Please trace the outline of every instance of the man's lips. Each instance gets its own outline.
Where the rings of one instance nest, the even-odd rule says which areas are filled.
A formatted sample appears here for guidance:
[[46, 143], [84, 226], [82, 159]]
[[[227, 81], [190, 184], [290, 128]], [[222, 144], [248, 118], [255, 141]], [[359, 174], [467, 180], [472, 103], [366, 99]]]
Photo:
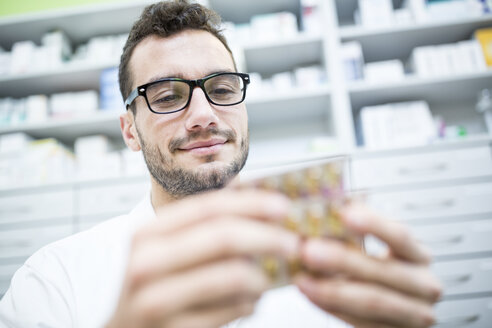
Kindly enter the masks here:
[[212, 154], [218, 151], [228, 140], [221, 138], [215, 138], [205, 141], [200, 141], [191, 143], [183, 147], [180, 147], [179, 150], [193, 153], [199, 155], [207, 155]]

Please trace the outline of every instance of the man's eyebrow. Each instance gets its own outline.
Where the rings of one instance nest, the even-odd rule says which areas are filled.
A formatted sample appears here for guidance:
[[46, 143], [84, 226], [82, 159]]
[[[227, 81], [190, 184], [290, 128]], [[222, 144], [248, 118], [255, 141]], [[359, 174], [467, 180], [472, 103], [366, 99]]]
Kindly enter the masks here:
[[[160, 75], [152, 77], [152, 78], [145, 83], [151, 83], [160, 80], [169, 78], [173, 78], [188, 79], [181, 73], [175, 73], [175, 74], [164, 76]], [[234, 73], [235, 71], [236, 70], [229, 69], [225, 69], [223, 70], [216, 70], [209, 72], [200, 78], [203, 78], [214, 74], [223, 73]]]

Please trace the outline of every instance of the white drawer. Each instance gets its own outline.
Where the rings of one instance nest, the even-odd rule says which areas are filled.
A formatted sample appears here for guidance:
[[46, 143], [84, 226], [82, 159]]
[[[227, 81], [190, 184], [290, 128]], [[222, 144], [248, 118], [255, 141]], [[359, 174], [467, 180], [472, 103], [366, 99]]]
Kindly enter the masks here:
[[410, 227], [417, 239], [424, 244], [429, 247], [434, 256], [440, 256], [492, 251], [492, 218], [488, 220], [482, 220], [454, 223], [448, 223], [429, 225], [416, 226]]
[[458, 300], [441, 302], [436, 305], [435, 310], [438, 324], [432, 327], [439, 328], [490, 328], [492, 324], [492, 298], [478, 298], [476, 299]]
[[59, 225], [57, 226], [48, 226], [40, 228], [21, 229], [11, 230], [0, 230], [0, 260], [7, 258], [23, 258], [31, 255], [40, 248], [50, 243], [68, 236], [73, 233], [73, 225]]
[[71, 189], [67, 189], [62, 191], [25, 194], [4, 196], [0, 197], [0, 224], [7, 223], [15, 223], [23, 221], [31, 221], [47, 219], [70, 218], [73, 216], [73, 193]]
[[445, 262], [437, 262], [433, 263], [431, 269], [433, 271], [443, 284], [445, 296], [476, 293], [487, 292], [492, 292], [492, 258], [484, 258], [482, 259], [476, 259]]
[[445, 187], [406, 191], [392, 192], [380, 192], [369, 194], [367, 199], [369, 204], [374, 208], [396, 219], [407, 220], [421, 218], [433, 218], [455, 216], [467, 216], [473, 214], [477, 214], [492, 213], [492, 183], [477, 183], [468, 185]]
[[96, 187], [89, 187], [81, 189], [78, 195], [78, 216], [85, 216], [105, 214], [113, 215], [126, 213], [138, 204], [142, 199], [146, 192], [150, 191], [150, 186], [149, 182], [138, 182], [134, 183], [124, 183], [110, 186]]
[[14, 274], [22, 265], [21, 263], [17, 264], [8, 264], [0, 265], [0, 295], [2, 295], [6, 292], [10, 285], [11, 279]]
[[353, 183], [354, 189], [368, 189], [376, 187], [390, 186], [413, 183], [424, 182], [432, 182], [452, 179], [478, 177], [492, 175], [492, 162], [491, 149], [486, 146], [473, 148], [433, 152], [433, 153], [416, 154], [387, 157], [354, 159], [352, 165]]

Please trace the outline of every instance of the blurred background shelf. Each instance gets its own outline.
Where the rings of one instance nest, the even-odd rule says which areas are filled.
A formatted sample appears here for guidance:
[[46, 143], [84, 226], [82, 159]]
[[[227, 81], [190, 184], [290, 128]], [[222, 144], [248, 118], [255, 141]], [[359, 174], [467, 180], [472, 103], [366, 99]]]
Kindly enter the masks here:
[[492, 80], [492, 70], [481, 72], [432, 78], [423, 78], [412, 76], [408, 76], [403, 80], [383, 83], [369, 83], [364, 81], [351, 83], [348, 88], [352, 102], [353, 108], [357, 109], [361, 107], [390, 102], [405, 101], [424, 99], [433, 104], [443, 102], [447, 103], [460, 102], [472, 102], [476, 101], [478, 95], [478, 91], [484, 88], [490, 87]]
[[480, 17], [429, 23], [407, 26], [397, 26], [389, 28], [381, 28], [369, 29], [358, 26], [344, 27], [340, 28], [340, 36], [343, 42], [356, 40], [361, 43], [364, 53], [364, 58], [368, 62], [398, 58], [407, 58], [415, 47], [419, 46], [452, 43], [471, 38], [476, 29], [492, 26], [492, 14], [488, 14]]
[[23, 97], [35, 94], [49, 94], [57, 92], [65, 92], [80, 91], [94, 89], [99, 89], [99, 82], [102, 70], [119, 66], [119, 61], [111, 61], [111, 62], [92, 64], [93, 63], [67, 64], [55, 69], [48, 71], [12, 75], [0, 76], [0, 97]]
[[69, 37], [73, 43], [82, 43], [95, 36], [115, 34], [128, 33], [133, 23], [139, 16], [144, 7], [154, 1], [144, 0], [131, 1], [125, 0], [123, 1], [85, 5], [80, 5], [73, 7], [59, 9], [55, 9], [32, 13], [4, 17], [0, 18], [0, 46], [4, 48], [9, 48], [15, 42], [21, 40], [32, 40], [39, 44], [41, 38], [46, 32], [59, 29], [63, 30]]
[[73, 144], [76, 138], [87, 135], [96, 134], [103, 134], [107, 135], [115, 140], [120, 140], [121, 138], [119, 119], [120, 114], [124, 113], [123, 107], [120, 111], [99, 111], [92, 113], [87, 116], [76, 117], [67, 119], [51, 119], [45, 122], [39, 123], [25, 123], [14, 126], [0, 126], [0, 134], [23, 132], [28, 134], [35, 138], [43, 139], [44, 138], [55, 138], [66, 144]]

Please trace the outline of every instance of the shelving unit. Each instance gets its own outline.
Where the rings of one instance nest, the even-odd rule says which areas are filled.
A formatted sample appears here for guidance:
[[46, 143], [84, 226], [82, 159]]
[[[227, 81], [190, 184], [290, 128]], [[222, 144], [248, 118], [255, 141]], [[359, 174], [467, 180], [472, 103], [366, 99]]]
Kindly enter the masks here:
[[[427, 155], [434, 152], [477, 147], [486, 148], [492, 139], [487, 134], [482, 118], [474, 109], [478, 90], [492, 87], [492, 71], [425, 79], [408, 75], [402, 81], [388, 83], [350, 82], [345, 80], [341, 58], [341, 45], [352, 40], [360, 41], [366, 62], [396, 59], [406, 61], [414, 47], [454, 42], [469, 39], [476, 28], [492, 27], [492, 15], [475, 18], [390, 28], [368, 29], [353, 25], [353, 15], [358, 0], [325, 0], [320, 2], [324, 28], [316, 35], [301, 33], [292, 38], [267, 42], [250, 42], [240, 46], [247, 71], [258, 73], [265, 77], [304, 66], [318, 65], [323, 68], [327, 79], [322, 85], [299, 87], [280, 93], [246, 97], [249, 118], [251, 147], [246, 170], [272, 166], [335, 153], [349, 154], [354, 159], [382, 158], [382, 164], [387, 158], [416, 154]], [[432, 112], [445, 118], [448, 123], [465, 126], [472, 136], [462, 141], [451, 140], [424, 147], [370, 151], [356, 147], [356, 124], [361, 107], [409, 100], [427, 100]], [[93, 36], [127, 33], [143, 8], [154, 1], [140, 0], [85, 6], [0, 19], [0, 46], [8, 50], [15, 41], [32, 40], [38, 44], [42, 35], [53, 28], [59, 28], [66, 32], [74, 44], [86, 43]], [[46, 222], [51, 225], [71, 224], [78, 231], [119, 213], [98, 212], [96, 207], [84, 215], [79, 208], [84, 196], [123, 189], [140, 191], [148, 180], [146, 175], [85, 181], [74, 179], [42, 185], [18, 186], [0, 186], [0, 200], [9, 196], [28, 194], [53, 197], [60, 191], [68, 192], [75, 205], [67, 212], [65, 217]], [[105, 69], [118, 66], [118, 61], [93, 64], [65, 65], [56, 70], [12, 76], [0, 76], [0, 97], [23, 97], [31, 95], [98, 89], [100, 73]], [[0, 126], [0, 135], [15, 132], [24, 132], [36, 138], [54, 137], [71, 146], [77, 137], [102, 133], [122, 143], [118, 116], [124, 112], [120, 111], [97, 111], [93, 116], [14, 126]], [[250, 0], [207, 0], [211, 7], [219, 12], [225, 20], [240, 23], [248, 22], [253, 15], [286, 11], [293, 13], [301, 21], [301, 0]], [[0, 297], [6, 285], [5, 281], [22, 261], [17, 258], [0, 258]], [[124, 194], [106, 202], [113, 204], [133, 205]], [[14, 228], [1, 223], [2, 212], [0, 207], [0, 231]], [[27, 224], [24, 229], [38, 229], [43, 221], [39, 221], [37, 226]], [[313, 141], [319, 141], [323, 146], [314, 151]], [[393, 0], [395, 8], [401, 7], [403, 0]], [[457, 182], [450, 180], [449, 187]], [[481, 182], [474, 178], [473, 183]]]

